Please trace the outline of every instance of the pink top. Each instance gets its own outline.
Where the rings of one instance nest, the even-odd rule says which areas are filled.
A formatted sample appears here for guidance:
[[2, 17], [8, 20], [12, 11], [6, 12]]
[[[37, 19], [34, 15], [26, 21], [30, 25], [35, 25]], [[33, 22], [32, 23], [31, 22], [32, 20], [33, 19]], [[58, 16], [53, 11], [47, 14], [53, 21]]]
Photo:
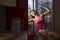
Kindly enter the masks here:
[[38, 30], [42, 29], [46, 29], [46, 25], [45, 21], [44, 16], [40, 16], [42, 17], [38, 17], [34, 19], [34, 23], [36, 24]]

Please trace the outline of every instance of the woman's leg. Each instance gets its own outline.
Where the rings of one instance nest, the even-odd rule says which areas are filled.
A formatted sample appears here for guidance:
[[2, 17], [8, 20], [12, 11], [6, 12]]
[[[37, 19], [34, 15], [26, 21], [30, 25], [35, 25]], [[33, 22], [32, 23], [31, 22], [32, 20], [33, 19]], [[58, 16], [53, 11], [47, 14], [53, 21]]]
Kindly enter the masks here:
[[52, 31], [50, 31], [49, 33], [48, 31], [48, 36], [50, 36], [56, 39], [59, 39], [59, 35], [56, 33]]
[[43, 40], [48, 40], [48, 37], [46, 32], [39, 32], [39, 35], [43, 37]]

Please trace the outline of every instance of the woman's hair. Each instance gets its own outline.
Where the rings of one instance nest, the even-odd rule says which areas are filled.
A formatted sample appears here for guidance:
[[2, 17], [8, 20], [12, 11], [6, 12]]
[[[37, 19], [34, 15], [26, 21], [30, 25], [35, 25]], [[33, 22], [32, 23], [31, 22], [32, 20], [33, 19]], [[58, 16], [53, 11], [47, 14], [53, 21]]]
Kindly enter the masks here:
[[36, 13], [38, 12], [35, 10], [31, 10], [30, 13], [33, 11]]
[[[33, 12], [31, 11], [35, 12], [35, 15], [38, 15], [38, 12], [36, 10], [31, 10], [30, 13]], [[35, 17], [30, 14], [32, 18], [36, 18]]]

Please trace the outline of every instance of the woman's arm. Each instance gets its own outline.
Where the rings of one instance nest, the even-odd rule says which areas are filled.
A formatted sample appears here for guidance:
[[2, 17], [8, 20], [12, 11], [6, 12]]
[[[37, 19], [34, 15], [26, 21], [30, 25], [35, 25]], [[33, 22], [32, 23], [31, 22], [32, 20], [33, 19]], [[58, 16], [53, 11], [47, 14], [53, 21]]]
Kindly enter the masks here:
[[45, 15], [49, 14], [50, 10], [47, 8], [43, 6], [39, 7], [42, 9], [43, 9], [47, 10], [41, 14], [43, 15]]
[[28, 20], [29, 25], [32, 21], [33, 23], [33, 19], [28, 19]]

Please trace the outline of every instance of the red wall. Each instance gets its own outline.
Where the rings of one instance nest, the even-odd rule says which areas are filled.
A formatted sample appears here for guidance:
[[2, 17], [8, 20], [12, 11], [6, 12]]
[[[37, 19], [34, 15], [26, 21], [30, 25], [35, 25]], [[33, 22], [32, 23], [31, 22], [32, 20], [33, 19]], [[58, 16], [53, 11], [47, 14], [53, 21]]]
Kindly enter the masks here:
[[[17, 11], [16, 7], [8, 7], [8, 29], [11, 30], [11, 21], [13, 17], [20, 17], [22, 21], [21, 24], [22, 25], [21, 28], [22, 30], [27, 31], [28, 29], [28, 21], [27, 18], [28, 20], [27, 16], [28, 18], [26, 11], [28, 11], [24, 9], [26, 8], [21, 8], [19, 9], [21, 10]], [[24, 19], [24, 23], [23, 21]]]
[[[28, 30], [28, 17], [27, 13], [28, 15], [27, 10], [24, 9], [26, 8], [20, 8], [20, 13], [22, 21], [23, 19], [21, 26], [22, 24], [21, 29], [21, 30], [26, 31]], [[23, 23], [23, 21], [24, 21], [24, 22]]]
[[[21, 23], [22, 27], [21, 25], [21, 30], [26, 31], [28, 30], [28, 5], [26, 4], [28, 4], [27, 0], [23, 1], [25, 0], [17, 0], [16, 3], [17, 1], [16, 6], [17, 7], [8, 7], [8, 29], [11, 30], [11, 19], [14, 17], [20, 17], [22, 21]], [[23, 21], [24, 19], [24, 23]]]
[[7, 11], [8, 9], [8, 29], [11, 30], [11, 22], [12, 18], [18, 16], [18, 14], [16, 10], [16, 7], [8, 7]]
[[24, 22], [22, 22], [21, 26], [22, 24], [21, 29], [21, 30], [26, 31], [28, 30], [28, 0], [17, 0], [17, 5], [19, 12], [19, 14], [22, 20], [24, 20]]

